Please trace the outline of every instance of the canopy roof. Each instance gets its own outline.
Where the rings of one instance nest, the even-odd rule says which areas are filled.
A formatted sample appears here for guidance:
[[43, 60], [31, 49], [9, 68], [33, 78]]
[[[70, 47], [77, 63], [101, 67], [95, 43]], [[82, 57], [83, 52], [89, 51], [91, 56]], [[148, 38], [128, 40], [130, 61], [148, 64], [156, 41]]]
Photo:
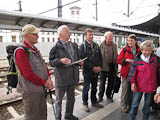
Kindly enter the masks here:
[[22, 27], [26, 24], [33, 24], [36, 26], [41, 28], [43, 32], [44, 31], [49, 31], [47, 32], [55, 31], [60, 25], [64, 24], [68, 25], [71, 30], [72, 33], [72, 31], [75, 33], [84, 33], [84, 29], [88, 27], [92, 28], [96, 34], [104, 34], [104, 32], [108, 31], [112, 31], [112, 32], [117, 34], [120, 35], [136, 34], [140, 36], [147, 36], [160, 37], [160, 35], [154, 34], [152, 34], [148, 32], [144, 32], [140, 30], [127, 29], [127, 28], [122, 27], [108, 26], [96, 23], [96, 22], [93, 23], [71, 20], [66, 19], [49, 17], [37, 15], [30, 14], [26, 14], [21, 12], [17, 12], [0, 10], [0, 29], [18, 30], [23, 28]]

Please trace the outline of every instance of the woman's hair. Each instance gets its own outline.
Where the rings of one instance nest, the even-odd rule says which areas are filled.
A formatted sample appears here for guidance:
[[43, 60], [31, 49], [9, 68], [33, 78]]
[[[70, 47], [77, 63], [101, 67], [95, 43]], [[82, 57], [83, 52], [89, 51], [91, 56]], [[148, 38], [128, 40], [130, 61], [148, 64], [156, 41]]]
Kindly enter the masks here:
[[128, 38], [133, 39], [136, 41], [137, 39], [135, 34], [132, 34], [128, 36]]
[[147, 40], [143, 42], [140, 44], [140, 47], [141, 51], [146, 48], [151, 48], [153, 51], [154, 47], [153, 42], [151, 40]]

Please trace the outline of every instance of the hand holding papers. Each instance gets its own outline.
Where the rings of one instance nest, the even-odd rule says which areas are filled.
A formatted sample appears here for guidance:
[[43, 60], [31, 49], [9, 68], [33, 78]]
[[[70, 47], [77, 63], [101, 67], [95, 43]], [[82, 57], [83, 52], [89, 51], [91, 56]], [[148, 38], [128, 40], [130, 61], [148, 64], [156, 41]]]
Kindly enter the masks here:
[[84, 58], [79, 60], [66, 65], [64, 66], [66, 67], [77, 64], [87, 59], [87, 57]]

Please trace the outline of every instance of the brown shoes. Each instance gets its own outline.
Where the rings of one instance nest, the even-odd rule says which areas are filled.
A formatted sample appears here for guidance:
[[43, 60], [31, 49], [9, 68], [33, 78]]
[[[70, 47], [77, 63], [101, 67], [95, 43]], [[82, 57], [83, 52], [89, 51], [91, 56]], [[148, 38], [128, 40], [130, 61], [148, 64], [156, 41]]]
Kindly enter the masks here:
[[91, 105], [94, 107], [99, 108], [103, 108], [103, 105], [99, 104], [100, 103], [96, 103]]
[[125, 106], [121, 108], [122, 112], [127, 113], [129, 113], [130, 109], [128, 105], [126, 106]]
[[[100, 103], [96, 103], [91, 105], [94, 107], [99, 108], [103, 108], [103, 105], [99, 104]], [[90, 112], [90, 110], [88, 106], [89, 105], [83, 105], [83, 107], [84, 111], [89, 112]]]
[[88, 105], [83, 105], [83, 107], [84, 111], [89, 112], [90, 112]]

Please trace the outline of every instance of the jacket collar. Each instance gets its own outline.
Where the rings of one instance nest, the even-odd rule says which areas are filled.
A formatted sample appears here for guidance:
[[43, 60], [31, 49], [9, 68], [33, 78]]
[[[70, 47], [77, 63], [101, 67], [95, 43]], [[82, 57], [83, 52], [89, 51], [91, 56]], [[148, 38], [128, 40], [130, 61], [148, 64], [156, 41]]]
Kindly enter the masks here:
[[24, 39], [24, 44], [28, 49], [32, 49], [33, 51], [37, 51], [37, 49], [34, 45], [34, 47], [31, 47]]

